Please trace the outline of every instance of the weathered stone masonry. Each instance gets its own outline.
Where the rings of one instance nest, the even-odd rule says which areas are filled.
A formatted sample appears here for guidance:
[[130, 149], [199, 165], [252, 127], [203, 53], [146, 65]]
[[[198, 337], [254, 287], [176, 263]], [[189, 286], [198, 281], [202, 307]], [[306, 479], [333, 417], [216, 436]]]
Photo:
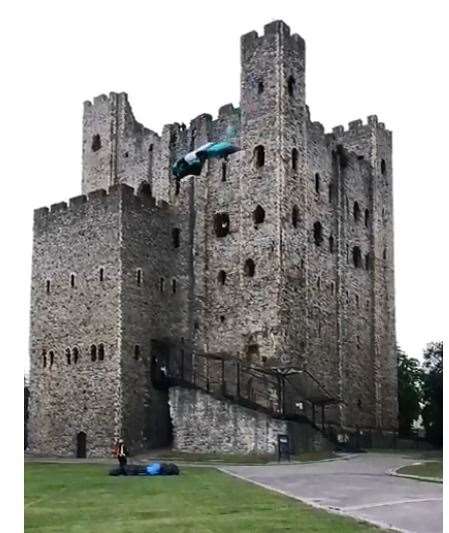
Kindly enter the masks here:
[[[85, 445], [88, 456], [110, 454], [113, 438], [123, 434], [132, 450], [183, 442], [177, 428], [186, 427], [181, 415], [193, 416], [195, 395], [188, 396], [189, 409], [172, 400], [170, 422], [167, 391], [157, 389], [151, 381], [151, 358], [162, 344], [168, 352], [201, 354], [227, 352], [248, 364], [267, 366], [290, 365], [306, 367], [340, 404], [325, 409], [328, 424], [349, 431], [360, 429], [375, 433], [393, 433], [397, 430], [392, 182], [392, 135], [375, 116], [351, 122], [348, 129], [338, 126], [327, 134], [320, 123], [311, 121], [305, 93], [305, 42], [280, 20], [266, 25], [262, 36], [253, 31], [241, 38], [241, 107], [221, 106], [216, 119], [204, 113], [188, 125], [170, 124], [159, 135], [136, 122], [125, 93], [99, 96], [84, 104], [82, 196], [35, 211], [31, 310], [30, 451], [42, 454], [75, 455]], [[178, 184], [170, 171], [175, 159], [206, 142], [222, 139], [231, 126], [242, 150], [224, 160], [208, 161], [200, 177], [188, 177]], [[263, 449], [255, 443], [229, 436], [229, 423], [225, 430], [235, 449]], [[198, 440], [188, 446], [211, 448], [204, 434], [207, 425], [198, 424]], [[200, 397], [198, 407], [208, 401]]]

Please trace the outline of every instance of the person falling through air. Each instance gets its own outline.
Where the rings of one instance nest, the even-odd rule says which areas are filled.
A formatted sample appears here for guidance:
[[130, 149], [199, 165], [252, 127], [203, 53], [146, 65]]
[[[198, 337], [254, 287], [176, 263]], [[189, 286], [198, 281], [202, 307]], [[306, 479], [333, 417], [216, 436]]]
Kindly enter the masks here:
[[125, 469], [127, 462], [127, 452], [123, 439], [120, 438], [117, 442], [116, 449], [116, 456], [118, 460], [121, 471], [122, 470], [123, 474], [127, 474]]

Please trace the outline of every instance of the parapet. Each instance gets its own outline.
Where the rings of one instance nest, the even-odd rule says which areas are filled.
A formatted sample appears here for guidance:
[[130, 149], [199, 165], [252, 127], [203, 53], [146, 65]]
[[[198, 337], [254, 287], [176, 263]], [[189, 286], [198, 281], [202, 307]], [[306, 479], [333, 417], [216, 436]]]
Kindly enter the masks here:
[[272, 39], [273, 36], [279, 36], [282, 43], [288, 43], [292, 48], [296, 48], [299, 52], [304, 53], [305, 47], [305, 42], [303, 38], [297, 34], [291, 35], [290, 28], [283, 20], [276, 20], [269, 23], [264, 26], [264, 35], [259, 37], [257, 32], [253, 31], [243, 35], [241, 38], [241, 43], [242, 57], [245, 58], [251, 55], [257, 46], [267, 39]]
[[53, 204], [49, 207], [42, 207], [34, 210], [34, 221], [37, 225], [54, 220], [61, 221], [61, 217], [79, 215], [80, 217], [85, 216], [89, 209], [102, 207], [106, 208], [112, 206], [118, 208], [121, 202], [122, 207], [130, 207], [141, 209], [155, 208], [165, 213], [171, 207], [165, 202], [156, 202], [156, 199], [148, 193], [148, 189], [142, 188], [137, 192], [131, 187], [123, 182], [110, 187], [107, 191], [103, 189], [96, 190], [91, 192], [86, 195], [82, 195], [71, 198], [68, 202], [61, 202]]
[[377, 115], [371, 115], [367, 117], [365, 124], [361, 119], [353, 120], [348, 123], [348, 127], [346, 130], [341, 124], [333, 128], [332, 131], [333, 136], [337, 139], [343, 137], [347, 135], [352, 136], [366, 133], [368, 131], [378, 130], [383, 130], [389, 133], [385, 128], [385, 124], [378, 121]]

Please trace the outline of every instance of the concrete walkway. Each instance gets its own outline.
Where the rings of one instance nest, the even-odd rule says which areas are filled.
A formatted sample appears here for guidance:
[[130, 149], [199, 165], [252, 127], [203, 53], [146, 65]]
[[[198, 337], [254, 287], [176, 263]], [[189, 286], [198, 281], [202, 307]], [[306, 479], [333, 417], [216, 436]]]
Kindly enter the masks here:
[[375, 453], [357, 454], [352, 459], [302, 465], [236, 466], [225, 466], [220, 470], [300, 500], [311, 505], [373, 523], [382, 527], [410, 533], [443, 533], [442, 513], [442, 492], [443, 488], [441, 484], [389, 476], [387, 472], [393, 469], [416, 462], [416, 458], [407, 455]]

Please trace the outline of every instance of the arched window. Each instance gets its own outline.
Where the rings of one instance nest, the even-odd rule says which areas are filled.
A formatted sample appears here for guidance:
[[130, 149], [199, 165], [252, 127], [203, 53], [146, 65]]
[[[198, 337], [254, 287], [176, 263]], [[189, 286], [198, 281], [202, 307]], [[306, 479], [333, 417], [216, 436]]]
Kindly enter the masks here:
[[255, 208], [255, 209], [253, 213], [253, 218], [255, 225], [263, 223], [265, 219], [265, 212], [263, 208], [259, 205]]
[[323, 235], [322, 224], [318, 221], [314, 223], [313, 228], [313, 236], [316, 246], [320, 246], [323, 240]]
[[70, 365], [71, 363], [71, 352], [69, 348], [67, 348], [66, 351], [66, 356], [67, 364]]
[[103, 282], [104, 278], [104, 269], [101, 267], [99, 270], [99, 281], [102, 282]]
[[101, 142], [101, 138], [99, 134], [95, 134], [92, 138], [91, 148], [93, 152], [95, 152], [101, 149], [102, 145]]
[[354, 221], [357, 222], [359, 221], [360, 217], [360, 209], [359, 205], [357, 201], [355, 201], [353, 205], [353, 213]]
[[299, 209], [297, 205], [294, 205], [292, 209], [292, 224], [294, 228], [297, 228], [299, 221]]
[[265, 165], [265, 150], [263, 146], [261, 145], [257, 145], [254, 150], [255, 164], [256, 168], [259, 168]]
[[140, 356], [140, 347], [139, 345], [135, 345], [134, 350], [134, 358], [136, 361], [139, 360]]
[[361, 265], [361, 252], [360, 247], [356, 246], [354, 246], [352, 250], [352, 255], [354, 267], [359, 268]]
[[257, 90], [258, 94], [262, 94], [264, 90], [264, 84], [262, 80], [259, 80], [257, 84]]
[[244, 266], [244, 274], [248, 277], [253, 277], [255, 274], [255, 264], [253, 260], [251, 259], [247, 259]]
[[78, 364], [77, 363], [79, 359], [79, 351], [78, 347], [74, 347], [73, 350], [73, 360], [74, 364]]
[[224, 285], [225, 285], [226, 281], [226, 277], [227, 277], [226, 273], [224, 270], [220, 270], [217, 277], [219, 284]]
[[73, 274], [71, 274], [70, 278], [70, 282], [71, 288], [74, 288], [75, 286], [75, 275]]
[[178, 228], [173, 228], [172, 231], [172, 238], [173, 246], [174, 248], [178, 248], [180, 245], [180, 229]]
[[228, 213], [217, 213], [214, 217], [214, 225], [215, 233], [217, 237], [225, 237], [230, 231], [230, 221]]
[[97, 360], [97, 349], [96, 345], [91, 345], [90, 352], [91, 357], [91, 361], [94, 362]]
[[319, 173], [315, 173], [315, 192], [318, 193], [320, 192], [320, 177]]
[[365, 223], [365, 227], [368, 227], [369, 225], [369, 210], [367, 209], [365, 209], [365, 214], [364, 219]]
[[288, 93], [290, 96], [294, 96], [296, 87], [296, 83], [295, 79], [291, 74], [288, 78], [287, 83]]
[[104, 349], [104, 344], [102, 343], [100, 343], [98, 347], [98, 359], [101, 361], [105, 360], [104, 359], [105, 352]]
[[382, 175], [385, 175], [386, 173], [386, 163], [384, 159], [381, 159], [381, 163], [380, 166]]
[[43, 368], [46, 368], [47, 364], [46, 350], [44, 350], [46, 349], [42, 350], [42, 362]]
[[50, 369], [53, 366], [54, 362], [54, 352], [52, 351], [49, 352], [50, 360]]
[[298, 167], [298, 150], [295, 148], [293, 148], [291, 154], [291, 164], [292, 170], [296, 172]]
[[334, 239], [332, 235], [329, 238], [329, 249], [330, 253], [333, 253], [334, 251]]
[[136, 280], [137, 286], [141, 286], [142, 280], [142, 271], [140, 268], [136, 270]]
[[227, 177], [227, 164], [226, 162], [222, 162], [221, 167], [221, 181], [224, 182], [226, 181]]
[[177, 283], [176, 279], [173, 279], [172, 282], [172, 293], [175, 294], [177, 290]]
[[51, 285], [51, 281], [50, 280], [46, 280], [46, 293], [49, 294], [50, 292]]
[[371, 258], [369, 253], [366, 253], [365, 256], [365, 268], [366, 270], [370, 270], [371, 264]]

